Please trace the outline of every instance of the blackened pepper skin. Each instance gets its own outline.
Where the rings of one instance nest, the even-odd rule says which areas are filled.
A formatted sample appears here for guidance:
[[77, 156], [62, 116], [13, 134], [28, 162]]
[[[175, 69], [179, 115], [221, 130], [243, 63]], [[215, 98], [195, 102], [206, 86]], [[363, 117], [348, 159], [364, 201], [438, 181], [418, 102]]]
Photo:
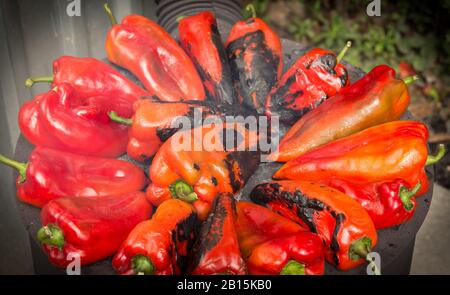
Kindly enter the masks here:
[[329, 262], [335, 264], [339, 270], [347, 270], [359, 265], [367, 259], [367, 255], [376, 244], [377, 236], [373, 222], [362, 206], [350, 197], [334, 189], [316, 183], [303, 181], [279, 181], [260, 184], [254, 188], [250, 195], [251, 200], [258, 204], [264, 205], [276, 212], [308, 228], [322, 238], [326, 247], [326, 257]]
[[281, 57], [281, 43], [279, 38], [268, 26], [265, 22], [258, 18], [253, 17], [245, 21], [241, 21], [235, 24], [231, 31], [226, 44], [226, 48], [231, 67], [231, 73], [233, 81], [238, 97], [240, 103], [248, 108], [256, 110], [260, 114], [264, 113], [264, 106], [266, 98], [272, 88], [277, 82], [281, 75], [282, 68]]

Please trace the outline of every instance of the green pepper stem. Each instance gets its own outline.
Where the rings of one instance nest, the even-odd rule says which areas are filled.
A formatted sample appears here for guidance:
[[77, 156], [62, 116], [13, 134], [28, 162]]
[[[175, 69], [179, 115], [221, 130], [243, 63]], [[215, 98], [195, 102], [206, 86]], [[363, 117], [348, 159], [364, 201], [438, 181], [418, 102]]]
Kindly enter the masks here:
[[[370, 263], [374, 262], [369, 259], [368, 255], [371, 251], [372, 247], [372, 240], [368, 237], [363, 237], [359, 239], [352, 242], [349, 248], [349, 252], [348, 254], [350, 259], [355, 260], [363, 259]], [[373, 266], [374, 270], [374, 274], [380, 275], [381, 273], [379, 269], [378, 269], [376, 265]]]
[[132, 267], [135, 274], [140, 275], [152, 275], [154, 272], [154, 267], [152, 263], [148, 257], [139, 253], [132, 258]]
[[108, 4], [109, 3], [104, 3], [104, 9], [106, 12], [110, 20], [111, 25], [113, 26], [117, 24], [117, 21]]
[[63, 231], [56, 225], [54, 224], [49, 224], [47, 225], [42, 227], [38, 230], [37, 234], [37, 238], [40, 243], [45, 244], [52, 246], [58, 247], [61, 250], [65, 243]]
[[438, 162], [445, 156], [446, 152], [446, 148], [444, 144], [439, 144], [438, 147], [437, 151], [435, 155], [428, 155], [425, 166], [436, 164]]
[[398, 193], [399, 197], [403, 204], [404, 208], [408, 211], [412, 210], [414, 206], [413, 202], [411, 200], [412, 197], [419, 191], [421, 187], [421, 183], [419, 182], [410, 190], [408, 190], [405, 186], [401, 186]]
[[54, 76], [43, 76], [39, 77], [31, 77], [27, 79], [26, 79], [25, 83], [25, 87], [29, 88], [33, 86], [36, 83], [44, 83], [42, 82], [48, 83], [52, 83], [54, 78], [52, 77]]
[[183, 180], [177, 180], [169, 186], [169, 190], [173, 198], [179, 199], [189, 203], [191, 203], [198, 200], [198, 196], [197, 195], [194, 191], [193, 187]]
[[411, 84], [416, 81], [419, 80], [419, 76], [417, 75], [412, 75], [414, 76], [409, 76], [402, 79], [404, 82], [404, 83], [408, 85]]
[[352, 42], [351, 41], [347, 41], [346, 45], [344, 47], [338, 55], [336, 59], [337, 63], [340, 63], [345, 55], [352, 45]]
[[181, 15], [177, 17], [176, 20], [178, 22], [179, 22], [183, 19], [187, 17], [186, 15]]
[[2, 163], [11, 167], [17, 170], [19, 173], [22, 182], [26, 180], [26, 172], [28, 164], [29, 163], [24, 163], [16, 161], [12, 159], [8, 158], [1, 154], [0, 155], [0, 163]]
[[245, 9], [245, 10], [250, 12], [252, 16], [252, 18], [256, 18], [256, 10], [253, 4], [248, 4]]
[[305, 265], [294, 260], [289, 260], [285, 265], [280, 272], [280, 275], [305, 275]]
[[118, 115], [115, 111], [112, 111], [108, 113], [109, 118], [113, 121], [124, 125], [131, 126], [133, 122], [133, 120], [128, 118], [124, 118]]

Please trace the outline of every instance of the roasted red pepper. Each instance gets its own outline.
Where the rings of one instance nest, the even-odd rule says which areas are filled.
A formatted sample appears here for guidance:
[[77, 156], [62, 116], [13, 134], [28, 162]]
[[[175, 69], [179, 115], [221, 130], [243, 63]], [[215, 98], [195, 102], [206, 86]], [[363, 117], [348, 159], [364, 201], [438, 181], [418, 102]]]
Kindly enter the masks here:
[[[220, 125], [210, 124], [178, 132], [163, 144], [153, 159], [149, 174], [150, 174], [151, 183], [147, 189], [147, 195], [151, 203], [156, 206], [165, 200], [172, 198], [179, 198], [193, 203], [201, 220], [205, 220], [210, 210], [214, 198], [221, 192], [229, 192], [235, 194], [243, 187], [256, 168], [259, 163], [259, 153], [251, 150], [257, 142], [257, 135], [249, 131], [241, 124]], [[239, 144], [226, 149], [225, 142], [221, 139], [225, 137], [233, 136], [229, 142], [235, 143], [236, 138]]]
[[445, 153], [445, 147], [441, 145], [437, 156], [428, 156], [427, 146], [428, 132], [427, 127], [420, 122], [408, 121], [395, 121], [369, 128], [349, 136], [324, 145], [304, 154], [297, 158], [288, 162], [273, 176], [277, 179], [292, 179], [316, 181], [336, 188], [357, 199], [370, 214], [377, 228], [387, 227], [397, 225], [409, 219], [414, 212], [414, 196], [427, 192], [429, 183], [423, 167], [427, 164], [432, 164], [439, 160]]
[[119, 195], [140, 190], [146, 185], [146, 180], [143, 170], [128, 162], [114, 159], [83, 156], [42, 147], [36, 147], [30, 155], [28, 163], [20, 163], [0, 155], [0, 162], [10, 166], [18, 170], [19, 174], [16, 184], [18, 198], [23, 202], [39, 207], [41, 207], [51, 200], [58, 198], [67, 196], [74, 197], [99, 197], [111, 195]]
[[205, 275], [222, 274], [232, 274], [237, 275], [242, 274], [246, 274], [246, 265], [241, 255], [238, 242], [237, 234], [235, 229], [236, 211], [236, 203], [233, 195], [229, 193], [221, 193], [216, 197], [210, 214], [202, 226], [200, 232], [192, 250], [192, 254], [188, 269], [188, 273], [193, 274]]
[[125, 152], [127, 143], [127, 127], [110, 120], [107, 112], [114, 111], [125, 117], [132, 116], [132, 105], [127, 101], [117, 98], [113, 100], [109, 96], [81, 97], [74, 87], [67, 83], [63, 83], [58, 85], [43, 96], [39, 96], [33, 101], [24, 105], [19, 114], [19, 125], [23, 134], [33, 145], [48, 147], [78, 154], [105, 157], [117, 157]]
[[89, 97], [104, 96], [111, 97], [111, 100], [119, 98], [129, 102], [131, 104], [140, 98], [149, 95], [146, 91], [137, 85], [111, 66], [101, 61], [94, 58], [81, 58], [69, 56], [62, 56], [53, 62], [53, 76], [45, 77], [35, 77], [27, 79], [25, 83], [26, 87], [30, 87], [37, 82], [46, 82], [51, 83], [55, 86], [61, 83], [70, 83], [81, 97]]
[[174, 199], [170, 199], [162, 203], [158, 208], [150, 220], [144, 221], [139, 224], [131, 231], [115, 256], [113, 260], [113, 266], [119, 274], [130, 274], [161, 275], [180, 274], [184, 269], [186, 265], [187, 255], [191, 251], [192, 245], [196, 237], [197, 220], [194, 208], [189, 204], [183, 201]]
[[259, 204], [267, 206], [276, 212], [309, 228], [313, 233], [317, 233], [322, 239], [326, 247], [326, 260], [341, 270], [347, 270], [362, 264], [377, 242], [377, 234], [371, 218], [361, 205], [350, 197], [335, 189], [311, 182], [301, 181], [277, 181], [279, 182], [262, 183], [254, 188], [250, 196], [253, 201]]
[[234, 104], [235, 98], [235, 92], [233, 88], [229, 63], [221, 38], [214, 15], [210, 12], [202, 12], [195, 15], [186, 17], [180, 20], [179, 25], [179, 36], [181, 45], [191, 58], [199, 73], [208, 96], [214, 101], [221, 103]]
[[238, 234], [239, 243], [242, 252], [246, 259], [248, 268], [250, 274], [263, 274], [267, 275], [286, 274], [324, 274], [324, 253], [323, 244], [321, 240], [316, 234], [308, 232], [304, 228], [292, 221], [275, 213], [264, 207], [248, 202], [237, 202], [237, 208], [236, 231]]
[[53, 200], [43, 207], [41, 214], [42, 227], [37, 233], [37, 237], [52, 263], [63, 268], [73, 261], [75, 255], [79, 255], [81, 265], [90, 264], [108, 257], [114, 254], [132, 229], [139, 223], [149, 218], [151, 214], [152, 208], [141, 191], [122, 195], [99, 197], [82, 197], [76, 198], [66, 197]]
[[[165, 141], [181, 128], [176, 125], [176, 119], [182, 116], [189, 119], [192, 125], [199, 123], [209, 115], [220, 114], [219, 110], [215, 110], [206, 104], [197, 104], [194, 102], [165, 102], [148, 99], [144, 99], [136, 102], [134, 105], [135, 115], [130, 119], [120, 117], [114, 112], [108, 114], [113, 121], [129, 126], [131, 126], [129, 130], [129, 139], [127, 148], [127, 152], [130, 157], [138, 161], [145, 161], [154, 155]], [[195, 117], [195, 111], [199, 112], [198, 118]]]
[[113, 26], [108, 33], [106, 41], [106, 50], [108, 59], [113, 63], [125, 68], [135, 75], [152, 95], [158, 96], [161, 100], [168, 101], [193, 100], [205, 100], [205, 93], [202, 82], [192, 62], [184, 51], [177, 43], [161, 26], [142, 16], [136, 15], [129, 15], [123, 18], [122, 23], [117, 24], [106, 3], [105, 8], [110, 16]]
[[385, 65], [376, 67], [362, 78], [353, 84], [342, 89], [338, 94], [327, 100], [318, 107], [309, 112], [293, 125], [280, 142], [278, 151], [272, 154], [269, 158], [282, 162], [293, 159], [310, 150], [334, 140], [338, 139], [379, 124], [399, 119], [406, 110], [410, 100], [407, 86], [413, 79], [400, 80], [395, 78], [395, 70]]
[[266, 114], [270, 116], [274, 115], [278, 115], [280, 120], [292, 125], [302, 116], [325, 101], [325, 100], [339, 92], [341, 89], [349, 84], [348, 74], [346, 68], [338, 61], [336, 56], [333, 52], [319, 48], [314, 48], [299, 58], [281, 78], [279, 83], [271, 92], [267, 98], [266, 103]]
[[282, 70], [282, 55], [280, 38], [269, 27], [262, 19], [255, 17], [255, 12], [252, 18], [238, 22], [232, 27], [226, 43], [226, 48], [231, 67], [231, 74], [240, 104], [245, 106], [262, 114], [264, 113], [264, 107], [266, 98], [272, 88], [277, 82], [281, 76]]

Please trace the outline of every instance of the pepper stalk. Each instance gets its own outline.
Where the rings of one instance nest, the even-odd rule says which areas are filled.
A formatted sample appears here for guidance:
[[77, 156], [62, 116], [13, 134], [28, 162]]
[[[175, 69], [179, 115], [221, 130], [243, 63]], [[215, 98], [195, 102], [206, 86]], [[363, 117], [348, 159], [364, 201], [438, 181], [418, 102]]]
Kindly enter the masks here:
[[45, 244], [56, 247], [61, 250], [65, 243], [63, 231], [56, 225], [54, 224], [49, 224], [47, 225], [42, 227], [38, 230], [37, 234], [37, 238], [40, 243]]
[[[348, 254], [350, 258], [354, 260], [365, 259], [367, 262], [372, 263], [373, 261], [368, 258], [368, 254], [371, 252], [372, 248], [372, 240], [367, 237], [363, 237], [351, 243]], [[373, 270], [376, 275], [381, 275], [381, 272], [376, 265], [373, 265]]]
[[16, 161], [12, 159], [8, 158], [1, 154], [0, 155], [0, 163], [2, 163], [15, 169], [19, 172], [20, 178], [20, 182], [24, 182], [26, 179], [26, 173], [28, 165], [28, 163], [24, 163]]

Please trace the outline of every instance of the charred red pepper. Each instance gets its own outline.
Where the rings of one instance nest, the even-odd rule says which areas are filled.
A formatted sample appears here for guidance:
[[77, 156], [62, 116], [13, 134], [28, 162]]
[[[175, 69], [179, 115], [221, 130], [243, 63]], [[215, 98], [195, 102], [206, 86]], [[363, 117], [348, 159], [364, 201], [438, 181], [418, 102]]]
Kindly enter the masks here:
[[180, 20], [179, 25], [179, 36], [181, 45], [191, 58], [199, 73], [208, 96], [215, 102], [233, 104], [235, 100], [235, 90], [234, 92], [231, 76], [231, 72], [227, 55], [218, 30], [216, 20], [214, 16], [211, 12], [202, 12], [195, 15], [186, 17]]
[[321, 237], [326, 247], [326, 260], [341, 270], [347, 270], [362, 264], [377, 242], [377, 234], [371, 218], [361, 205], [350, 197], [335, 189], [311, 182], [301, 181], [276, 181], [278, 182], [262, 183], [254, 188], [250, 196], [254, 202], [268, 207], [280, 214], [309, 228], [311, 232], [316, 233]]
[[137, 224], [150, 217], [152, 208], [142, 192], [135, 192], [122, 195], [99, 197], [82, 197], [76, 198], [66, 197], [53, 200], [43, 207], [41, 214], [42, 227], [37, 233], [37, 237], [52, 263], [60, 267], [65, 267], [74, 260], [74, 255], [79, 255], [81, 265], [90, 264], [108, 257], [114, 254], [130, 232]]
[[174, 274], [179, 274], [185, 269], [188, 253], [191, 251], [193, 243], [196, 237], [197, 219], [194, 208], [189, 204], [183, 201], [174, 199], [170, 199], [162, 203], [158, 208], [150, 220], [144, 221], [139, 224], [131, 231], [115, 256], [113, 260], [113, 266], [119, 274], [167, 275]]
[[415, 207], [414, 197], [427, 191], [429, 183], [423, 167], [427, 164], [432, 164], [439, 160], [445, 153], [444, 145], [440, 146], [438, 155], [429, 157], [427, 149], [428, 131], [426, 126], [420, 122], [408, 121], [395, 121], [369, 128], [349, 136], [324, 145], [297, 158], [288, 162], [273, 176], [277, 179], [292, 179], [316, 181], [337, 188], [359, 201], [371, 216], [377, 228], [382, 228], [397, 225], [406, 221], [413, 215]]
[[266, 98], [272, 88], [280, 78], [282, 71], [282, 55], [280, 38], [269, 27], [262, 19], [256, 17], [254, 12], [253, 17], [243, 21], [239, 21], [232, 27], [226, 43], [226, 48], [231, 67], [231, 74], [240, 104], [241, 104], [253, 110], [257, 110], [259, 114], [264, 114], [264, 107]]
[[342, 89], [339, 93], [309, 112], [293, 125], [280, 142], [278, 151], [272, 154], [269, 158], [282, 162], [291, 160], [319, 146], [376, 125], [391, 121], [398, 120], [406, 110], [410, 100], [407, 84], [412, 82], [413, 78], [401, 80], [395, 78], [395, 70], [385, 65], [376, 67], [355, 83]]
[[35, 82], [46, 82], [51, 83], [55, 86], [61, 83], [70, 83], [75, 89], [78, 94], [83, 97], [89, 97], [104, 96], [111, 97], [111, 101], [117, 98], [127, 101], [131, 104], [140, 98], [150, 94], [137, 85], [111, 66], [101, 61], [94, 58], [81, 58], [69, 56], [62, 56], [53, 62], [53, 76], [45, 77], [33, 77], [26, 80], [25, 85], [30, 88]]
[[127, 141], [127, 127], [110, 120], [107, 112], [114, 111], [125, 117], [132, 116], [132, 107], [129, 102], [118, 98], [112, 101], [109, 96], [84, 97], [80, 96], [71, 84], [63, 83], [56, 86], [44, 95], [38, 97], [30, 103], [25, 104], [19, 114], [19, 125], [23, 134], [33, 145], [54, 148], [78, 154], [105, 157], [117, 157], [125, 152]]
[[236, 212], [236, 203], [233, 195], [229, 193], [221, 193], [216, 197], [210, 214], [202, 226], [200, 232], [192, 250], [192, 254], [188, 269], [188, 273], [193, 274], [205, 275], [220, 274], [232, 274], [237, 275], [242, 274], [246, 274], [247, 267], [241, 255], [235, 228]]
[[[162, 201], [172, 198], [178, 198], [193, 203], [201, 220], [205, 220], [210, 210], [214, 198], [221, 192], [228, 192], [236, 194], [245, 184], [256, 168], [259, 163], [259, 152], [251, 150], [257, 142], [257, 135], [247, 130], [244, 126], [239, 124], [221, 125], [210, 124], [180, 131], [165, 142], [161, 147], [153, 159], [149, 174], [150, 174], [151, 183], [147, 189], [147, 196], [153, 205], [158, 206]], [[227, 149], [226, 143], [221, 139], [231, 135], [235, 139], [229, 141], [233, 143], [237, 140], [237, 144]], [[213, 138], [215, 143], [211, 142]]]
[[309, 111], [340, 91], [341, 89], [349, 84], [348, 74], [346, 68], [338, 61], [337, 57], [333, 52], [319, 48], [314, 48], [299, 58], [281, 78], [279, 83], [271, 92], [267, 98], [266, 103], [266, 112], [268, 116], [278, 115], [281, 121], [292, 124]]
[[105, 8], [109, 15], [112, 22], [113, 27], [109, 30], [106, 41], [106, 50], [108, 59], [113, 63], [125, 68], [135, 75], [152, 95], [158, 96], [161, 100], [168, 101], [193, 100], [205, 100], [205, 94], [203, 85], [194, 65], [182, 48], [177, 43], [162, 27], [148, 19], [139, 15], [129, 15], [123, 18], [121, 23], [117, 24], [108, 6], [105, 3]]
[[247, 261], [247, 264], [250, 274], [262, 274], [266, 275], [287, 274], [324, 274], [324, 253], [323, 244], [321, 240], [316, 234], [308, 232], [304, 228], [292, 221], [275, 213], [268, 209], [258, 205], [248, 202], [237, 202], [237, 209], [236, 231], [238, 234], [239, 243], [242, 252]]
[[23, 202], [39, 207], [41, 207], [51, 200], [66, 196], [75, 197], [99, 197], [111, 195], [118, 195], [136, 191], [142, 189], [146, 183], [146, 179], [143, 170], [128, 162], [114, 159], [83, 156], [61, 151], [40, 147], [36, 147], [30, 155], [28, 163], [22, 163], [12, 160], [0, 155], [0, 162], [10, 166], [18, 170], [19, 174], [16, 184], [18, 198]]

